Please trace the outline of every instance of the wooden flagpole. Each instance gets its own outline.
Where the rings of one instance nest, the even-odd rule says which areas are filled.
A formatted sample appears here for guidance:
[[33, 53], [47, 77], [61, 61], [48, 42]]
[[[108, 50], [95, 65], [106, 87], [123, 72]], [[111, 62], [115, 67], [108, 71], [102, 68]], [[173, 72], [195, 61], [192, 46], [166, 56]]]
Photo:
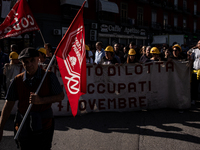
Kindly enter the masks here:
[[46, 43], [42, 34], [41, 30], [37, 31], [41, 33], [40, 34], [45, 45], [45, 43]]

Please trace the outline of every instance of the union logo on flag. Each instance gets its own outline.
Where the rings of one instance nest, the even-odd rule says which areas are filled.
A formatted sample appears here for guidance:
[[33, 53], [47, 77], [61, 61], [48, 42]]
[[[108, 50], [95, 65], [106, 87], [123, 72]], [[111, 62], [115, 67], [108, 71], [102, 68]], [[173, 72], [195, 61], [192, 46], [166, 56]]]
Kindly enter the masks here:
[[79, 97], [84, 94], [86, 93], [86, 67], [85, 46], [85, 31], [83, 19], [83, 11], [84, 5], [86, 1], [85, 1], [67, 31], [63, 38], [59, 44], [55, 53], [61, 75], [63, 82], [70, 104], [73, 116], [77, 115]]

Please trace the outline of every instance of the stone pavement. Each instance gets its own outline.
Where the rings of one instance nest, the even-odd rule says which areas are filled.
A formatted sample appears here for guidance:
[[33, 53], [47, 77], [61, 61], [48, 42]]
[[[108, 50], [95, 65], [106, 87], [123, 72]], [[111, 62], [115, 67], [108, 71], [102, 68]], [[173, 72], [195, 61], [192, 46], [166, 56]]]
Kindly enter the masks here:
[[[200, 150], [200, 103], [199, 101], [189, 109], [180, 114], [178, 110], [169, 109], [147, 110], [142, 111], [130, 112], [117, 113], [117, 112], [92, 113], [80, 116], [72, 117], [55, 117], [55, 130], [54, 137], [52, 145], [52, 150], [66, 150], [64, 149], [73, 150], [106, 150], [110, 149], [115, 150]], [[0, 144], [0, 150], [16, 150], [15, 145], [13, 138], [13, 121], [14, 116], [12, 115], [9, 119], [5, 127], [3, 140]], [[0, 110], [3, 104], [3, 100], [0, 100]]]

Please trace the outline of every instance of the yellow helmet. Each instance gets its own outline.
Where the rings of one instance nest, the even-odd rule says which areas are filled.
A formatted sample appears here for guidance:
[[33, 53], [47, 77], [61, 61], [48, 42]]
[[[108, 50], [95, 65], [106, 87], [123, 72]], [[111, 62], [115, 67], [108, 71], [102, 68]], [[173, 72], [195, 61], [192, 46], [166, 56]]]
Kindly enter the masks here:
[[88, 51], [90, 51], [90, 47], [89, 49], [88, 45], [85, 45], [85, 49]]
[[180, 45], [179, 44], [175, 44], [172, 48], [177, 47], [181, 50], [179, 51], [182, 52], [182, 49]]
[[110, 52], [114, 52], [113, 47], [111, 46], [107, 46], [104, 51]]
[[41, 48], [37, 51], [41, 52], [46, 55], [46, 49], [45, 48]]
[[152, 47], [150, 51], [151, 54], [160, 54], [160, 52], [157, 47]]
[[130, 55], [136, 55], [136, 51], [134, 49], [130, 49], [128, 53]]
[[19, 56], [16, 52], [11, 52], [9, 55], [9, 59], [12, 59], [10, 60], [14, 59], [18, 59], [18, 55]]

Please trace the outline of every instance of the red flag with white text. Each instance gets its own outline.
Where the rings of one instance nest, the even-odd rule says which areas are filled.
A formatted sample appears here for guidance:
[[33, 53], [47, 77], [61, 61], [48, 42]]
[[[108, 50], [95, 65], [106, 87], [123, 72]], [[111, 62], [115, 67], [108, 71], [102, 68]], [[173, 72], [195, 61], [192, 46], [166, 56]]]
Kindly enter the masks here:
[[74, 117], [77, 114], [78, 106], [80, 96], [86, 93], [86, 66], [85, 45], [85, 31], [83, 17], [83, 9], [86, 1], [85, 1], [71, 24], [57, 48], [55, 53], [59, 68], [63, 82], [69, 101], [71, 108], [71, 110]]
[[2, 24], [0, 26], [0, 39], [6, 38], [9, 37], [17, 36], [23, 33], [32, 31], [39, 30], [39, 28], [34, 18], [32, 13], [26, 0], [18, 0], [9, 13]]

